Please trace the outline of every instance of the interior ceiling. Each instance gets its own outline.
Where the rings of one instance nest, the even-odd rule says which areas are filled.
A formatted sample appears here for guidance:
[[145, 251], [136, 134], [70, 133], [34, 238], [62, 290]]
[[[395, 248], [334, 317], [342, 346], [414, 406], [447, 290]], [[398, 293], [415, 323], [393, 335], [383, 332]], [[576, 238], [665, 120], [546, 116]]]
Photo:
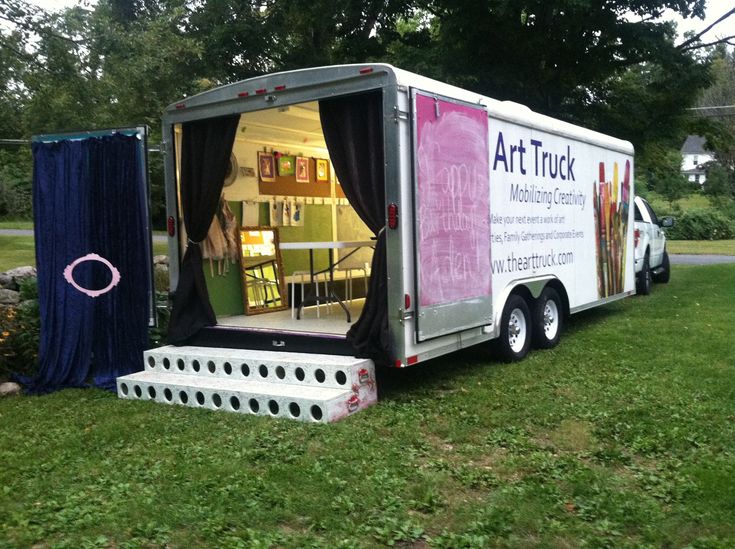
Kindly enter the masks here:
[[242, 114], [238, 130], [238, 139], [257, 144], [276, 148], [286, 146], [315, 148], [322, 149], [326, 148], [319, 117], [318, 102], [310, 102]]

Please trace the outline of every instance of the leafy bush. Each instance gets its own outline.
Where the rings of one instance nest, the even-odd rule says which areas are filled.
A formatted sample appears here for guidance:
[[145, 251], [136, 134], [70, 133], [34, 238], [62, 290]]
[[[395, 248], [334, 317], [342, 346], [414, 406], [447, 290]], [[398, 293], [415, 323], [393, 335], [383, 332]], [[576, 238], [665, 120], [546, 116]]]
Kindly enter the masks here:
[[735, 237], [735, 222], [718, 211], [710, 209], [692, 209], [683, 212], [677, 216], [675, 225], [666, 231], [669, 239], [678, 240], [717, 240], [730, 239]]
[[37, 363], [40, 333], [40, 321], [37, 286], [36, 278], [29, 278], [19, 282], [21, 302], [18, 306], [8, 306], [0, 311], [0, 376], [6, 376], [13, 372], [25, 375], [33, 375], [37, 368]]

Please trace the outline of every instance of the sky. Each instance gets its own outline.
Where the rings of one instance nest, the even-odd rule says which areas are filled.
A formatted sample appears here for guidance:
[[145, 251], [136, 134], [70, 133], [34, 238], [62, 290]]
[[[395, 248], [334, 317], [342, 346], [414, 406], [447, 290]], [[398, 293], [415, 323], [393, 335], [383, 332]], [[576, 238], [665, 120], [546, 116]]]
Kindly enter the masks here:
[[[698, 19], [688, 20], [683, 20], [675, 16], [673, 12], [669, 12], [668, 18], [674, 19], [679, 24], [680, 35], [687, 31], [695, 31], [699, 29], [703, 29], [727, 11], [733, 7], [733, 0], [709, 0], [707, 3], [706, 14], [706, 18], [703, 22]], [[67, 7], [80, 4], [87, 6], [96, 4], [97, 0], [26, 0], [31, 4], [39, 6], [49, 11], [55, 11]], [[703, 37], [706, 43], [721, 36], [730, 36], [735, 35], [735, 16], [731, 16], [725, 23], [719, 25]]]

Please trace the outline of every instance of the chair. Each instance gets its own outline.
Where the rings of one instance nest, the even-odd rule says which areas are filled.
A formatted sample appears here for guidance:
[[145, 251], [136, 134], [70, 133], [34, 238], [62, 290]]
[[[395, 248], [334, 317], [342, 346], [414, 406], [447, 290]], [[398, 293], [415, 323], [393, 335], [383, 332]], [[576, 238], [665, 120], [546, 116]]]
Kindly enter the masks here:
[[[305, 281], [310, 282], [311, 278], [311, 274], [309, 271], [297, 270], [292, 273], [290, 282], [291, 286], [291, 318], [295, 319], [296, 310], [295, 289], [298, 276], [300, 288], [301, 303], [304, 301], [304, 293]], [[324, 284], [325, 296], [328, 292], [328, 286], [329, 281], [326, 273], [315, 273], [314, 277], [315, 285], [315, 293], [317, 300], [317, 318], [320, 318], [320, 309], [321, 305], [318, 299], [320, 295], [319, 290], [319, 276], [324, 275]], [[331, 304], [328, 304], [328, 312], [331, 312]]]

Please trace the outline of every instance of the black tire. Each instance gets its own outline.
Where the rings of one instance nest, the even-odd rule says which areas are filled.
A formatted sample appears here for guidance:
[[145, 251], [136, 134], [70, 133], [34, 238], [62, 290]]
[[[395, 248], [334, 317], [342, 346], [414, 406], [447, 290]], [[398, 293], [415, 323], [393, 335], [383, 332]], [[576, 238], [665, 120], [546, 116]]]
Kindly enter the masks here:
[[648, 295], [651, 293], [652, 281], [651, 271], [650, 270], [649, 255], [648, 251], [646, 251], [642, 268], [637, 278], [636, 285], [637, 293], [641, 295]]
[[670, 279], [670, 262], [668, 254], [665, 249], [661, 266], [661, 271], [653, 275], [653, 281], [657, 283], [668, 283]]
[[532, 321], [529, 308], [525, 300], [518, 295], [512, 294], [507, 301], [501, 319], [500, 338], [498, 344], [500, 353], [504, 361], [511, 362], [523, 359], [529, 353], [532, 337]]
[[535, 304], [534, 310], [533, 327], [533, 341], [536, 348], [547, 349], [555, 347], [558, 343], [560, 339], [563, 326], [564, 310], [562, 301], [558, 293], [554, 288], [546, 287], [542, 292]]

